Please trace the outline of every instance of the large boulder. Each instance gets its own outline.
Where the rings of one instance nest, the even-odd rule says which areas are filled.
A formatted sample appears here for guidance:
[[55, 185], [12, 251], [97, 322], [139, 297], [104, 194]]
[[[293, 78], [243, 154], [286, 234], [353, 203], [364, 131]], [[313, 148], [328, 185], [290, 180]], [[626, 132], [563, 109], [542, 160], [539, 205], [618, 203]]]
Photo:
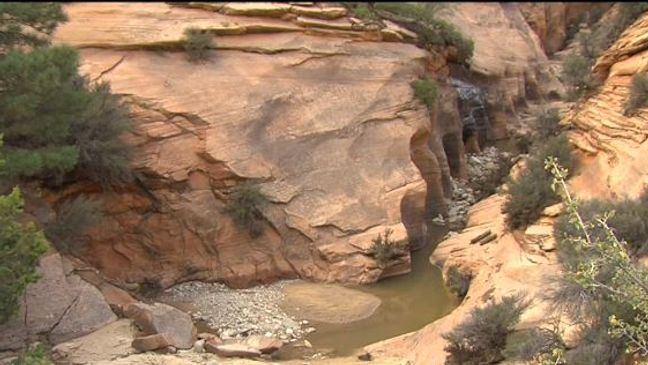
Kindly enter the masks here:
[[110, 323], [117, 319], [104, 299], [100, 291], [66, 269], [58, 252], [44, 257], [40, 261], [37, 271], [40, 277], [38, 281], [28, 286], [19, 316], [0, 326], [0, 331], [3, 335], [0, 341], [0, 350], [21, 348], [26, 341], [40, 335], [45, 335], [51, 343], [57, 344], [78, 337], [85, 335]]
[[169, 343], [156, 348], [164, 347], [169, 345], [181, 349], [187, 349], [192, 347], [195, 339], [196, 331], [191, 319], [190, 315], [166, 304], [158, 303], [151, 305], [143, 303], [134, 303], [127, 306], [124, 311], [125, 316], [133, 320], [137, 326], [141, 329], [143, 336], [148, 336], [161, 335], [157, 337], [153, 337], [136, 339], [137, 343], [133, 345], [140, 344], [142, 348], [152, 346], [152, 343], [161, 344], [165, 341]]
[[[412, 44], [379, 41], [375, 32], [331, 29], [334, 24], [349, 22], [346, 18], [333, 21], [321, 20], [304, 28], [288, 20], [264, 17], [256, 11], [263, 8], [302, 11], [278, 6], [228, 6], [244, 11], [246, 16], [225, 15], [221, 6], [192, 9], [164, 4], [104, 4], [77, 3], [64, 6], [71, 20], [57, 29], [54, 42], [63, 42], [81, 48], [82, 72], [97, 80], [110, 81], [113, 92], [125, 95], [135, 123], [133, 133], [125, 136], [136, 148], [132, 165], [141, 175], [140, 184], [120, 192], [105, 193], [81, 183], [49, 197], [53, 203], [82, 191], [105, 200], [106, 218], [89, 236], [83, 258], [116, 282], [155, 282], [166, 288], [179, 281], [196, 280], [221, 281], [238, 288], [285, 277], [348, 283], [370, 283], [386, 276], [409, 272], [409, 252], [389, 265], [379, 265], [366, 251], [351, 242], [363, 239], [367, 243], [389, 227], [413, 244], [426, 242], [425, 218], [444, 211], [450, 172], [442, 140], [446, 132], [454, 135], [453, 151], [461, 151], [460, 119], [440, 120], [415, 98], [409, 83], [423, 75], [428, 53]], [[256, 181], [271, 203], [262, 209], [264, 234], [255, 240], [226, 213], [230, 191], [243, 180]], [[210, 60], [197, 64], [187, 61], [185, 53], [167, 50], [181, 47], [183, 28], [193, 26], [220, 34]], [[233, 27], [245, 28], [240, 33], [218, 33]], [[359, 43], [349, 38], [374, 39]]]

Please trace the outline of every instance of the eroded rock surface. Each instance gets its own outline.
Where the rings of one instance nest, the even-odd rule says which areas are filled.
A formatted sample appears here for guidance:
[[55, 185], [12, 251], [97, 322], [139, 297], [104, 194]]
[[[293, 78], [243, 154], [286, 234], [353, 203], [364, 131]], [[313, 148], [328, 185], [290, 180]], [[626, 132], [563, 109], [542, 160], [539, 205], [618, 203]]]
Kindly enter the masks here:
[[37, 271], [40, 276], [39, 281], [28, 286], [19, 313], [8, 322], [0, 326], [0, 350], [19, 349], [28, 341], [32, 340], [38, 336], [46, 336], [49, 342], [56, 344], [85, 335], [110, 323], [117, 319], [99, 291], [76, 275], [69, 272], [57, 252], [41, 258]]
[[[449, 170], [441, 139], [446, 128], [414, 98], [409, 83], [423, 74], [427, 53], [411, 44], [379, 42], [372, 31], [326, 29], [259, 14], [225, 15], [220, 7], [194, 4], [194, 8], [157, 4], [76, 4], [65, 5], [71, 21], [58, 28], [55, 39], [82, 48], [82, 70], [93, 79], [110, 81], [113, 91], [126, 97], [136, 124], [130, 140], [137, 148], [132, 166], [144, 176], [138, 185], [117, 193], [96, 193], [106, 204], [106, 219], [88, 238], [84, 258], [107, 276], [123, 283], [150, 281], [165, 287], [184, 280], [220, 280], [237, 287], [295, 277], [328, 282], [367, 283], [409, 270], [409, 254], [384, 268], [368, 255], [366, 247], [377, 234], [390, 227], [398, 238], [415, 242], [425, 240], [425, 210], [444, 210]], [[263, 210], [265, 234], [254, 240], [225, 214], [228, 192], [242, 180], [256, 181], [272, 203]], [[182, 30], [190, 26], [208, 29], [219, 35], [209, 61], [197, 64], [188, 62], [181, 46]], [[64, 195], [94, 194], [93, 187], [71, 187]], [[317, 20], [329, 24], [344, 22], [346, 17], [330, 20]]]

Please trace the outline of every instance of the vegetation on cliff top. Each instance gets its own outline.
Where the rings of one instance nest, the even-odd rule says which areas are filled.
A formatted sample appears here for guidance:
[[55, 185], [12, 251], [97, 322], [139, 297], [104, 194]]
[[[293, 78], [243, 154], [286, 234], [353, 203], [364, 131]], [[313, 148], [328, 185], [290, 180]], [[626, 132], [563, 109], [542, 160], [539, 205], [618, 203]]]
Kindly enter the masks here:
[[474, 49], [474, 42], [465, 36], [453, 25], [438, 18], [435, 14], [445, 5], [437, 3], [400, 3], [394, 2], [362, 3], [346, 2], [344, 3], [359, 19], [377, 21], [382, 18], [398, 22], [403, 26], [414, 32], [418, 35], [420, 44], [424, 47], [439, 46], [453, 46], [456, 50], [456, 63], [467, 63], [471, 59]]

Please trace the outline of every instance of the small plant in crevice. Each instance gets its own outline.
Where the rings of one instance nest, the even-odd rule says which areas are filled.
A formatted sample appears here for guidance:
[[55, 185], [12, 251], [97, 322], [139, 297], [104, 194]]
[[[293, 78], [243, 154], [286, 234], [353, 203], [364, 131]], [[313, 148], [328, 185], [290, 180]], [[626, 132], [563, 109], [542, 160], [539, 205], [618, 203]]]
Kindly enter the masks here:
[[260, 190], [258, 186], [249, 182], [245, 182], [234, 189], [227, 207], [226, 212], [231, 215], [237, 225], [241, 227], [246, 228], [252, 238], [257, 238], [263, 234], [263, 216], [261, 212], [262, 207], [268, 203], [268, 199]]
[[507, 344], [507, 336], [513, 332], [514, 326], [518, 323], [522, 314], [530, 302], [521, 295], [503, 296], [500, 301], [491, 301], [482, 307], [474, 308], [466, 319], [449, 332], [441, 335], [448, 343], [444, 350], [449, 353], [446, 365], [493, 364], [504, 360], [503, 352]]
[[48, 351], [46, 347], [39, 343], [34, 346], [30, 346], [31, 348], [27, 350], [20, 353], [17, 358], [11, 361], [9, 365], [49, 365], [53, 364], [49, 357]]
[[630, 95], [624, 107], [624, 115], [629, 116], [633, 115], [638, 109], [645, 107], [648, 103], [648, 76], [644, 73], [640, 73], [633, 76]]
[[446, 285], [450, 291], [459, 297], [463, 299], [466, 295], [468, 291], [472, 278], [472, 274], [459, 269], [455, 266], [450, 266], [447, 272]]
[[438, 95], [438, 86], [435, 80], [428, 77], [411, 82], [411, 86], [414, 92], [415, 97], [425, 104], [430, 110], [433, 108]]
[[81, 195], [74, 199], [70, 199], [61, 204], [57, 213], [56, 219], [45, 227], [44, 233], [49, 240], [60, 252], [75, 255], [79, 255], [83, 248], [82, 236], [86, 231], [99, 223], [103, 216], [101, 211], [102, 207], [101, 201], [91, 199]]
[[373, 243], [370, 249], [369, 253], [379, 264], [384, 265], [393, 259], [404, 254], [406, 247], [401, 243], [393, 241], [390, 237], [393, 232], [391, 229], [386, 229], [382, 235], [380, 234], [372, 240]]
[[208, 59], [209, 53], [208, 54], [210, 48], [214, 48], [213, 35], [210, 33], [201, 29], [191, 27], [193, 28], [187, 28], [184, 32], [184, 48], [187, 53], [188, 61], [196, 62]]

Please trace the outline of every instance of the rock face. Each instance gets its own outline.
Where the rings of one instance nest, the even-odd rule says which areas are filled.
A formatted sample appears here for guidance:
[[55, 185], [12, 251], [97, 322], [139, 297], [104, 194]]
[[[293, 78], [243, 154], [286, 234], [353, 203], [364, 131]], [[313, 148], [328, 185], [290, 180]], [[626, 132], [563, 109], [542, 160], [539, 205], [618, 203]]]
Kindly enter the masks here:
[[19, 314], [7, 323], [0, 327], [0, 350], [17, 349], [23, 347], [26, 341], [31, 340], [40, 335], [46, 336], [51, 343], [56, 344], [87, 334], [117, 319], [99, 291], [93, 286], [82, 280], [76, 275], [69, 273], [66, 269], [59, 254], [51, 254], [41, 259], [38, 269], [38, 273], [41, 277], [39, 281], [28, 286]]
[[[448, 197], [450, 172], [442, 141], [446, 134], [453, 133], [455, 153], [462, 150], [460, 120], [440, 120], [414, 98], [409, 83], [423, 75], [427, 53], [409, 43], [381, 42], [382, 32], [357, 29], [348, 18], [326, 19], [339, 16], [339, 7], [282, 5], [226, 5], [193, 3], [180, 7], [163, 4], [76, 4], [65, 5], [70, 20], [56, 32], [55, 40], [81, 48], [82, 70], [93, 79], [110, 81], [113, 92], [124, 95], [136, 124], [128, 139], [136, 148], [133, 167], [143, 175], [138, 185], [116, 193], [99, 193], [95, 188], [80, 184], [63, 193], [50, 196], [52, 202], [80, 193], [95, 194], [106, 203], [106, 219], [88, 237], [83, 258], [111, 278], [124, 283], [150, 281], [166, 287], [183, 280], [219, 280], [237, 288], [290, 276], [329, 282], [368, 283], [390, 275], [409, 271], [409, 253], [383, 268], [367, 253], [372, 239], [387, 228], [394, 228], [394, 238], [416, 244], [426, 239], [425, 217], [447, 210], [443, 198]], [[230, 189], [244, 180], [256, 182], [272, 203], [263, 209], [265, 234], [254, 240], [225, 213]], [[189, 63], [181, 49], [182, 30], [191, 26], [207, 29], [218, 35], [209, 62]], [[299, 22], [289, 15], [297, 12], [300, 18], [317, 14], [317, 21]], [[405, 40], [409, 36], [392, 25], [392, 33]]]
[[648, 26], [648, 14], [644, 14], [620, 36], [618, 40], [598, 59], [593, 69], [604, 82], [594, 95], [574, 107], [563, 122], [573, 127], [570, 139], [580, 152], [581, 165], [576, 176], [570, 182], [575, 192], [583, 198], [597, 197], [602, 198], [637, 198], [648, 185], [648, 165], [644, 157], [648, 151], [648, 110], [642, 107], [633, 115], [624, 116], [624, 106], [630, 95], [631, 78], [636, 74], [645, 71], [648, 64], [646, 56], [648, 41], [645, 36]]
[[603, 13], [613, 5], [609, 2], [553, 3], [528, 2], [519, 4], [520, 9], [526, 20], [529, 25], [537, 35], [547, 55], [551, 55], [557, 51], [562, 49], [568, 37], [569, 27], [577, 27], [581, 21], [588, 21], [588, 17], [597, 12]]
[[518, 109], [528, 100], [536, 99], [554, 93], [563, 93], [563, 86], [548, 69], [548, 61], [538, 37], [529, 26], [522, 15], [519, 5], [515, 3], [459, 3], [449, 4], [439, 12], [439, 16], [457, 26], [463, 33], [474, 41], [474, 54], [469, 68], [479, 76], [473, 82], [486, 90], [487, 101], [492, 131], [492, 138], [499, 139], [507, 136], [507, 128], [515, 128], [518, 117]]

